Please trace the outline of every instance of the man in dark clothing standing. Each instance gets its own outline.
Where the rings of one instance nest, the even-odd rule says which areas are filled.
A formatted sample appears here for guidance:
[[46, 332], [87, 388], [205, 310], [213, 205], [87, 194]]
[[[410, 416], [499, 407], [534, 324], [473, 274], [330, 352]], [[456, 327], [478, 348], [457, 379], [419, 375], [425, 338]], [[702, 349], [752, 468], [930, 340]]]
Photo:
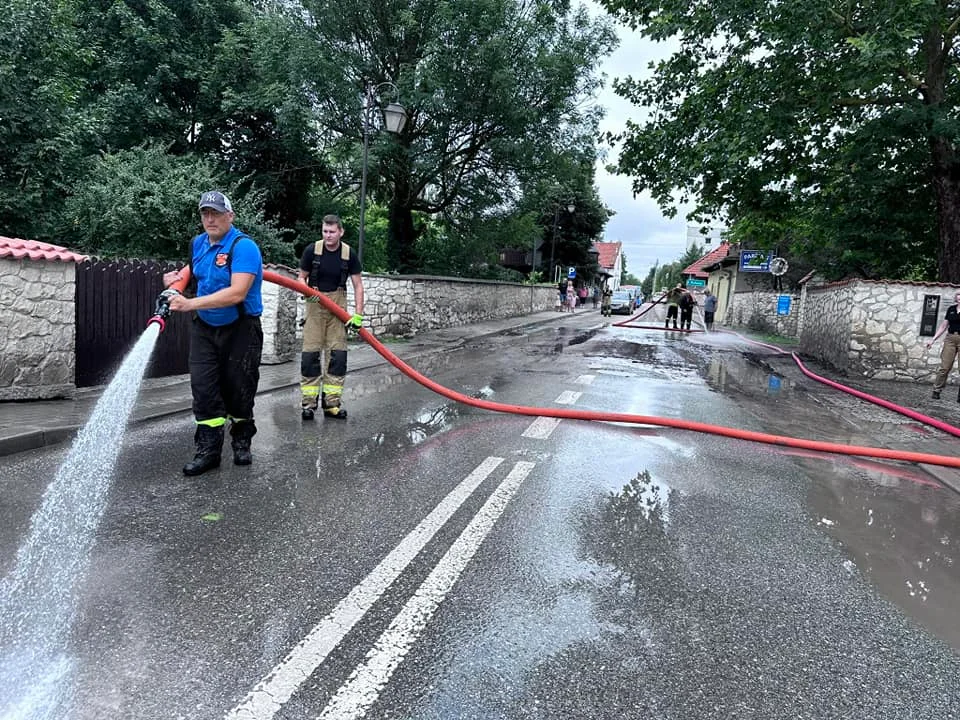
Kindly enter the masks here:
[[693, 309], [696, 304], [694, 297], [689, 291], [684, 290], [681, 295], [679, 300], [680, 318], [680, 328], [690, 331], [691, 327]]
[[[944, 332], [948, 333], [944, 341], [940, 356], [941, 364], [935, 379], [932, 395], [933, 399], [939, 399], [955, 360], [960, 352], [960, 316], [958, 316], [958, 305], [960, 305], [960, 290], [955, 295], [955, 304], [948, 307], [944, 318], [933, 338], [925, 344], [929, 349]], [[958, 394], [958, 402], [960, 402], [960, 394]]]
[[[220, 465], [225, 426], [229, 419], [235, 465], [248, 465], [252, 463], [251, 440], [256, 432], [253, 416], [254, 401], [258, 386], [263, 337], [260, 319], [263, 309], [261, 290], [264, 266], [257, 243], [233, 226], [234, 215], [230, 200], [221, 192], [209, 191], [200, 196], [199, 207], [204, 232], [193, 239], [191, 247], [191, 276], [197, 283], [196, 298], [175, 294], [169, 300], [170, 310], [181, 312], [196, 311], [191, 330], [189, 366], [196, 428], [195, 436], [196, 452], [194, 459], [183, 467], [183, 474], [190, 476], [199, 475]], [[164, 274], [165, 287], [180, 279], [178, 271]]]
[[[326, 417], [346, 420], [347, 412], [342, 405], [342, 395], [347, 366], [347, 349], [346, 328], [338, 317], [318, 303], [307, 301], [301, 360], [301, 417], [305, 420], [312, 420], [319, 404]], [[305, 248], [301, 258], [298, 276], [301, 281], [320, 291], [346, 312], [347, 308], [346, 282], [349, 277], [353, 287], [355, 311], [347, 325], [359, 329], [362, 325], [364, 298], [360, 262], [355, 252], [341, 240], [345, 230], [338, 215], [328, 215], [323, 218], [322, 233], [323, 239]]]

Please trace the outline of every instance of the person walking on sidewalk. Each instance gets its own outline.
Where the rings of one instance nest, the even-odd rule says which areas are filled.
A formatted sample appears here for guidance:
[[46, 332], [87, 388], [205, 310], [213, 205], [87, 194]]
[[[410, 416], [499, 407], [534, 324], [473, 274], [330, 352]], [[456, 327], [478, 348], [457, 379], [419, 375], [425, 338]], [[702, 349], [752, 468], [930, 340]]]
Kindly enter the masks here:
[[[179, 294], [170, 297], [169, 309], [179, 312], [196, 312], [191, 328], [189, 366], [196, 429], [195, 433], [196, 455], [182, 468], [186, 476], [199, 475], [220, 466], [225, 427], [229, 419], [235, 465], [248, 465], [252, 463], [251, 441], [256, 432], [253, 410], [258, 385], [263, 339], [260, 317], [263, 310], [261, 290], [263, 274], [262, 255], [256, 242], [233, 226], [234, 214], [230, 200], [222, 192], [210, 191], [200, 195], [199, 210], [204, 232], [192, 239], [190, 268], [197, 285], [196, 296], [191, 299]], [[168, 286], [181, 278], [178, 271], [164, 274], [164, 285]]]
[[306, 247], [301, 257], [298, 276], [301, 281], [318, 290], [342, 309], [347, 310], [346, 282], [349, 277], [353, 287], [355, 312], [346, 326], [338, 317], [317, 302], [307, 302], [301, 359], [301, 416], [303, 420], [312, 420], [319, 405], [327, 417], [346, 420], [347, 412], [342, 404], [342, 395], [347, 366], [347, 326], [357, 329], [361, 328], [364, 303], [361, 263], [353, 249], [341, 240], [345, 230], [338, 215], [325, 215], [322, 225], [322, 240]]
[[[960, 291], [956, 291], [955, 296], [955, 303], [946, 310], [945, 317], [933, 338], [925, 344], [928, 349], [946, 332], [947, 336], [944, 340], [940, 355], [941, 363], [935, 379], [932, 394], [933, 399], [939, 399], [952, 367], [960, 352], [960, 316], [958, 316], [958, 305], [960, 305]], [[958, 402], [960, 402], [960, 394], [958, 394]]]

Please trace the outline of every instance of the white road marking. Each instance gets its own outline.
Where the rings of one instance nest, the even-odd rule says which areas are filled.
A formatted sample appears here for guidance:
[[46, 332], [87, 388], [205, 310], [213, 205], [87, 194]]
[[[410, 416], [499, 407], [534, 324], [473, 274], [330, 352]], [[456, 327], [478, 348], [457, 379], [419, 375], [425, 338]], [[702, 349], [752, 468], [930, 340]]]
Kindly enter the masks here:
[[591, 385], [596, 376], [587, 374], [589, 375], [584, 375], [578, 376], [574, 382], [581, 385]]
[[317, 625], [290, 652], [226, 717], [230, 720], [267, 720], [273, 717], [309, 677], [432, 538], [482, 482], [503, 462], [503, 458], [488, 457], [436, 506], [432, 512], [423, 520]]
[[364, 663], [358, 666], [321, 713], [318, 720], [348, 720], [362, 717], [377, 699], [379, 694], [463, 571], [535, 464], [521, 461], [517, 463], [460, 535], [427, 578], [393, 620], [368, 653]]
[[549, 438], [553, 431], [560, 423], [560, 418], [537, 417], [522, 434], [523, 437], [538, 439], [545, 439]]
[[566, 404], [571, 405], [577, 402], [583, 393], [575, 391], [565, 391], [553, 401], [558, 404]]

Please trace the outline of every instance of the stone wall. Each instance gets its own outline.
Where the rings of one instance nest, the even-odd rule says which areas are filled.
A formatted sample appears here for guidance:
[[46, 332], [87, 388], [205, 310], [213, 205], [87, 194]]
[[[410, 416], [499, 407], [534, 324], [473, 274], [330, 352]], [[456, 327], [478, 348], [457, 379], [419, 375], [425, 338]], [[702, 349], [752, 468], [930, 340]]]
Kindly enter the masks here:
[[[263, 282], [262, 287], [263, 313], [261, 319], [263, 334], [263, 344], [262, 363], [267, 364], [276, 364], [289, 361], [299, 354], [300, 346], [297, 337], [297, 318], [298, 294], [275, 283]], [[270, 267], [272, 271], [279, 272], [276, 268]]]
[[75, 265], [70, 262], [1, 258], [0, 263], [0, 346], [0, 400], [42, 399], [69, 396], [74, 390], [75, 364]]
[[[553, 308], [557, 290], [553, 285], [532, 286], [506, 282], [424, 276], [365, 275], [363, 280], [365, 296], [365, 318], [369, 320], [369, 328], [376, 335], [409, 337], [426, 330], [459, 326], [489, 320], [520, 316]], [[348, 282], [348, 306], [353, 309], [352, 288]]]
[[936, 325], [940, 325], [947, 307], [952, 304], [955, 287], [937, 284], [882, 282], [852, 280], [808, 289], [806, 293], [801, 351], [829, 363], [838, 369], [875, 379], [915, 381], [932, 381], [939, 365], [939, 351], [942, 339], [931, 350], [924, 347], [929, 338], [919, 336], [924, 295], [941, 295], [941, 303]]
[[[490, 320], [521, 316], [553, 308], [557, 292], [554, 285], [528, 285], [495, 281], [427, 276], [401, 276], [364, 274], [364, 324], [377, 337], [412, 337], [422, 331], [459, 326]], [[354, 308], [352, 283], [348, 283], [348, 309], [352, 312]], [[304, 304], [302, 300], [298, 302], [298, 318], [302, 318]]]
[[751, 291], [749, 292], [735, 292], [725, 314], [723, 325], [730, 327], [744, 327], [757, 331], [788, 337], [796, 337], [801, 310], [800, 297], [791, 296], [790, 314], [786, 315], [777, 315], [778, 300], [781, 294], [768, 291]]

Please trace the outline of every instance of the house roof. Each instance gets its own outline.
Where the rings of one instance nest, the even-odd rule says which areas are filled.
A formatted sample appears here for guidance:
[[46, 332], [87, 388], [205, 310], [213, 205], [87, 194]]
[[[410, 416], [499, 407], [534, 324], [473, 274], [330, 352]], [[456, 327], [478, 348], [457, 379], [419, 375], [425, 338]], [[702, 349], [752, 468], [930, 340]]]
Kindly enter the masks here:
[[622, 244], [621, 242], [595, 242], [594, 246], [598, 252], [598, 265], [603, 268], [611, 269], [615, 267], [618, 257], [620, 256]]
[[716, 248], [691, 264], [683, 270], [681, 274], [701, 278], [707, 278], [708, 274], [704, 269], [725, 258], [730, 251], [730, 245], [726, 242], [721, 242], [720, 246]]
[[86, 255], [75, 253], [63, 247], [41, 242], [0, 236], [0, 257], [5, 257], [19, 259], [42, 260], [70, 262], [81, 262], [87, 259]]

